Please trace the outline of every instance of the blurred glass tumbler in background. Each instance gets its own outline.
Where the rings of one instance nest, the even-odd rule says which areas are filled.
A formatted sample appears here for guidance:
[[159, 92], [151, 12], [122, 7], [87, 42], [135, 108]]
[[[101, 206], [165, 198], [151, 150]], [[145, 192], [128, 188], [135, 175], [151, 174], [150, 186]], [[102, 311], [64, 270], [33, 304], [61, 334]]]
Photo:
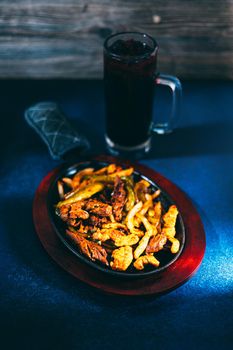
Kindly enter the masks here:
[[[173, 130], [176, 120], [181, 98], [181, 84], [177, 77], [156, 73], [158, 45], [155, 40], [147, 34], [134, 32], [123, 32], [109, 36], [104, 43], [104, 75], [105, 97], [106, 119], [106, 133], [105, 137], [108, 149], [111, 154], [131, 158], [140, 158], [150, 150], [151, 144], [151, 133], [154, 132], [161, 134], [168, 133]], [[152, 123], [154, 91], [156, 84], [167, 85], [173, 92], [172, 107], [170, 115], [165, 123]]]

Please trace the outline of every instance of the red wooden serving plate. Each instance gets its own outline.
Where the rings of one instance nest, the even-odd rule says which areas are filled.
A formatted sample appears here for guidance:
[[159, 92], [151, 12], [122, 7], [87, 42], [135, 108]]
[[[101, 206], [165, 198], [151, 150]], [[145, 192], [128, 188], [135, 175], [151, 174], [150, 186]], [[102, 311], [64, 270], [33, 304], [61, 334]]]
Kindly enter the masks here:
[[[115, 278], [95, 269], [80, 261], [60, 240], [55, 231], [51, 222], [47, 205], [47, 198], [50, 187], [54, 180], [60, 173], [61, 167], [52, 170], [41, 182], [36, 192], [33, 205], [33, 219], [37, 234], [43, 246], [50, 256], [64, 269], [75, 277], [84, 282], [107, 293], [125, 295], [137, 295], [162, 294], [170, 291], [178, 287], [188, 280], [197, 270], [200, 265], [204, 255], [205, 249], [205, 232], [200, 217], [189, 198], [173, 183], [155, 171], [141, 164], [133, 164], [128, 161], [120, 161], [120, 164], [127, 166], [133, 166], [135, 170], [146, 176], [154, 182], [169, 195], [176, 204], [182, 217], [185, 228], [185, 244], [181, 254], [177, 260], [160, 273], [143, 278], [131, 280]], [[105, 155], [92, 158], [97, 161], [104, 162], [119, 163], [119, 159]]]

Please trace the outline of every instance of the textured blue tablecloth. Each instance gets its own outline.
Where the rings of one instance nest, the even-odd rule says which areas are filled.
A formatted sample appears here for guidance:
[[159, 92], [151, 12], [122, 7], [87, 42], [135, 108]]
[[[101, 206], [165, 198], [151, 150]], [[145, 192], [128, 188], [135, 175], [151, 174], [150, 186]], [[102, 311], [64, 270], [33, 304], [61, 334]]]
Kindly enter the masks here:
[[[206, 232], [207, 246], [205, 257], [197, 274], [181, 288], [161, 297], [124, 297], [104, 295], [70, 276], [56, 265], [43, 249], [35, 233], [32, 220], [32, 202], [35, 191], [42, 178], [59, 163], [51, 160], [47, 150], [33, 130], [26, 125], [23, 116], [24, 109], [33, 103], [45, 100], [52, 100], [60, 103], [65, 112], [89, 139], [95, 152], [104, 152], [104, 122], [103, 115], [104, 107], [102, 82], [72, 82], [62, 81], [46, 82], [0, 81], [1, 113], [0, 214], [0, 320], [0, 349], [179, 349], [232, 349], [233, 333], [233, 174], [232, 168], [233, 142], [233, 82], [183, 82], [184, 93], [182, 115], [178, 130], [169, 136], [154, 136], [152, 153], [143, 163], [155, 169], [181, 187], [192, 199], [202, 218]], [[170, 97], [162, 89], [157, 97], [156, 113], [165, 114]]]

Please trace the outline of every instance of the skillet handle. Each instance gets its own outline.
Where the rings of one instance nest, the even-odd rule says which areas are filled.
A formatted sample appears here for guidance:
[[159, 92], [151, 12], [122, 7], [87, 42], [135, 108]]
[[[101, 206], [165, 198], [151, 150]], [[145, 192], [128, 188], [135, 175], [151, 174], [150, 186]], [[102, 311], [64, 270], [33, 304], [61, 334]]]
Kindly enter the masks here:
[[25, 112], [25, 118], [27, 122], [39, 135], [46, 144], [53, 159], [58, 160], [64, 158], [65, 154], [76, 148], [77, 154], [81, 154], [88, 150], [90, 146], [88, 140], [83, 136], [76, 130], [71, 125], [68, 121], [66, 117], [57, 104], [53, 102], [42, 102], [28, 108]]

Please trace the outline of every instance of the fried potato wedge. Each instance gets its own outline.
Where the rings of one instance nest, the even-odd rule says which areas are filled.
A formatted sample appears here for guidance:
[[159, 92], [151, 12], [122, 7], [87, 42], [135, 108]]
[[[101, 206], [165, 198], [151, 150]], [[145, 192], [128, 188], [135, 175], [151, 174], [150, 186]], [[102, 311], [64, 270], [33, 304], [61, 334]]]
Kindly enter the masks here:
[[163, 216], [163, 220], [164, 224], [163, 227], [166, 228], [170, 228], [175, 227], [177, 215], [178, 215], [178, 210], [176, 206], [175, 205], [171, 205], [173, 206], [170, 206], [167, 212]]
[[167, 236], [174, 237], [176, 233], [175, 227], [167, 227], [169, 228], [163, 227], [161, 233]]
[[175, 205], [171, 205], [173, 206], [170, 206], [167, 212], [163, 216], [163, 222], [164, 222], [161, 233], [165, 235], [172, 244], [171, 247], [171, 252], [174, 254], [178, 252], [180, 247], [180, 242], [175, 237], [176, 232], [175, 230], [175, 226], [178, 213], [178, 210], [176, 206]]
[[124, 246], [114, 250], [112, 253], [113, 262], [112, 260], [110, 263], [110, 265], [113, 270], [124, 271], [129, 267], [133, 260], [133, 251], [132, 247], [128, 246]]
[[117, 239], [121, 239], [123, 237], [127, 237], [123, 232], [115, 229], [102, 229], [93, 233], [92, 238], [99, 241], [104, 242], [111, 239], [111, 240], [116, 241]]
[[115, 244], [117, 247], [126, 246], [131, 246], [136, 244], [137, 242], [138, 244], [139, 239], [138, 235], [137, 235], [133, 233], [134, 234], [126, 235], [122, 236], [115, 239]]
[[179, 240], [171, 236], [167, 236], [167, 239], [172, 243], [171, 247], [171, 251], [174, 255], [175, 254], [179, 251], [180, 245], [180, 244]]
[[144, 236], [141, 239], [139, 243], [134, 252], [134, 259], [138, 259], [140, 255], [144, 252], [147, 246], [150, 239], [151, 235], [150, 233], [146, 232]]
[[154, 266], [157, 267], [161, 264], [160, 263], [153, 255], [144, 255], [140, 257], [133, 263], [134, 267], [138, 270], [143, 270], [145, 266], [149, 264]]
[[121, 223], [116, 222], [113, 222], [109, 223], [103, 224], [103, 228], [107, 228], [105, 229], [109, 228], [122, 229], [127, 231], [128, 229], [126, 225]]

